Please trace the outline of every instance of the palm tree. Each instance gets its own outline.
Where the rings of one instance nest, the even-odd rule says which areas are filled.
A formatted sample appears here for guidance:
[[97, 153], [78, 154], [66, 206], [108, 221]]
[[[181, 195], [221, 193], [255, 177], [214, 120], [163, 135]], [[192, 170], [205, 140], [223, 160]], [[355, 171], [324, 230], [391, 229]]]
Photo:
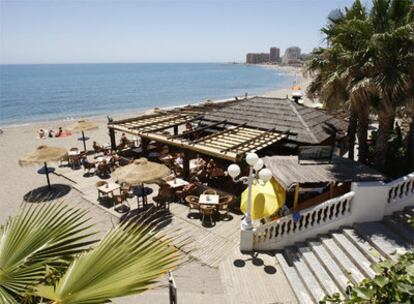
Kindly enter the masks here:
[[370, 76], [373, 81], [376, 90], [378, 94], [378, 103], [374, 104], [378, 112], [379, 127], [376, 147], [375, 164], [380, 169], [384, 169], [386, 165], [386, 160], [390, 133], [393, 128], [397, 108], [405, 104], [409, 98], [410, 90], [412, 94], [412, 75], [414, 39], [414, 5], [411, 0], [395, 0], [391, 1], [383, 0], [375, 0], [370, 15], [370, 20], [373, 30], [373, 34], [370, 40], [369, 49], [371, 63]]
[[107, 303], [111, 298], [140, 293], [155, 286], [159, 278], [179, 264], [180, 256], [178, 249], [170, 245], [170, 241], [161, 235], [158, 226], [164, 222], [156, 216], [141, 217], [126, 221], [112, 229], [98, 242], [93, 239], [95, 232], [91, 232], [90, 219], [86, 217], [86, 212], [79, 209], [68, 207], [64, 202], [41, 206], [25, 205], [18, 215], [8, 220], [0, 229], [0, 303], [38, 303], [42, 298], [44, 303], [68, 304], [73, 303]]
[[369, 110], [369, 106], [366, 99], [362, 98], [366, 83], [362, 81], [355, 82], [355, 79], [361, 78], [360, 63], [362, 59], [360, 52], [357, 52], [367, 39], [367, 32], [360, 27], [361, 21], [365, 20], [367, 15], [365, 9], [359, 0], [357, 0], [350, 8], [346, 8], [345, 12], [339, 11], [335, 11], [334, 18], [329, 16], [329, 22], [327, 26], [322, 29], [328, 43], [328, 47], [315, 50], [312, 54], [311, 59], [307, 65], [307, 70], [314, 75], [314, 79], [308, 89], [308, 96], [312, 97], [317, 96], [321, 98], [326, 108], [329, 109], [341, 107], [346, 109], [350, 112], [349, 119], [348, 135], [349, 143], [349, 158], [354, 159], [354, 154], [355, 134], [358, 133], [359, 151], [359, 161], [365, 162], [367, 157], [367, 138]]
[[[413, 28], [414, 4], [409, 0], [375, 0], [369, 16], [359, 1], [355, 1], [352, 7], [330, 22], [322, 31], [326, 36], [329, 43], [327, 48], [313, 55], [326, 54], [334, 51], [338, 53], [336, 58], [328, 57], [329, 62], [316, 68], [317, 74], [313, 88], [320, 92], [332, 85], [331, 77], [325, 75], [340, 75], [348, 93], [348, 99], [344, 101], [343, 105], [350, 104], [351, 122], [354, 128], [355, 113], [357, 113], [359, 152], [359, 160], [365, 162], [367, 158], [367, 133], [369, 121], [369, 115], [371, 106], [378, 113], [379, 127], [376, 145], [375, 163], [378, 168], [384, 170], [387, 155], [389, 135], [392, 129], [397, 108], [405, 104], [412, 94], [412, 87], [414, 36]], [[351, 141], [354, 137], [354, 133], [350, 133]]]

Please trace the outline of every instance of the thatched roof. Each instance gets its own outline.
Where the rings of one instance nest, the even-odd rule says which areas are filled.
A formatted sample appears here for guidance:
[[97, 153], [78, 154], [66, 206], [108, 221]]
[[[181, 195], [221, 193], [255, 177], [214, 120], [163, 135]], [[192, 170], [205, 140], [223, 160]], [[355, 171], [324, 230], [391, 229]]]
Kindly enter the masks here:
[[327, 114], [324, 111], [300, 105], [289, 99], [272, 98], [262, 97], [254, 97], [230, 105], [219, 109], [213, 109], [209, 112], [205, 113], [204, 118], [215, 121], [227, 120], [229, 123], [238, 124], [246, 123], [250, 127], [265, 129], [275, 129], [275, 131], [285, 132], [289, 131], [298, 135], [290, 135], [289, 139], [297, 142], [313, 144], [319, 144], [333, 135], [335, 129], [345, 133], [347, 128], [347, 123], [341, 120]]
[[286, 189], [290, 188], [294, 184], [298, 183], [303, 184], [314, 184], [327, 182], [366, 181], [379, 181], [387, 179], [381, 173], [359, 162], [353, 161], [342, 157], [334, 156], [331, 163], [301, 162], [299, 165], [297, 156], [271, 156], [262, 158], [266, 167], [270, 169], [275, 179]]

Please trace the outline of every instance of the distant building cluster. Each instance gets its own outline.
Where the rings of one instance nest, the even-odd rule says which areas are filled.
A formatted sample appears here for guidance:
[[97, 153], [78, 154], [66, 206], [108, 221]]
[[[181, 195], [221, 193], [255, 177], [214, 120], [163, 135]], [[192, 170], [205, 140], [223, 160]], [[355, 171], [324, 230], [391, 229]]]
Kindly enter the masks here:
[[302, 65], [303, 61], [303, 56], [299, 47], [294, 46], [286, 49], [284, 54], [282, 58], [280, 54], [280, 49], [276, 47], [271, 47], [269, 53], [248, 53], [246, 56], [246, 64], [257, 64], [268, 63], [273, 64], [296, 65]]

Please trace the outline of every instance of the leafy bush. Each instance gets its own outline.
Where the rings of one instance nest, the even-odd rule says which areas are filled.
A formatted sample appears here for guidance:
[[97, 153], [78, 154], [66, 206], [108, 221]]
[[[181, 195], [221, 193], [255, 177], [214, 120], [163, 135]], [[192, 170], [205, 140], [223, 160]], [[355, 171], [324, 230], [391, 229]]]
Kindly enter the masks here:
[[380, 304], [401, 303], [414, 303], [414, 252], [409, 252], [398, 257], [398, 261], [385, 260], [371, 266], [376, 273], [375, 277], [372, 279], [365, 279], [355, 287], [349, 286], [349, 295], [345, 300], [337, 293], [326, 297], [319, 303], [342, 303], [346, 304], [357, 303], [376, 303]]

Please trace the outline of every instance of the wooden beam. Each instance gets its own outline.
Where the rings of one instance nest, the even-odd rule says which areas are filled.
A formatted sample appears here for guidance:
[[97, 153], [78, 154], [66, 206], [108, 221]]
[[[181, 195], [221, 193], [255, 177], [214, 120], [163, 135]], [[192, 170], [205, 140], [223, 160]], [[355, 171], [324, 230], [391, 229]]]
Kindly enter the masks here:
[[227, 133], [231, 133], [236, 131], [238, 129], [246, 125], [246, 123], [245, 123], [238, 125], [233, 128], [226, 129], [222, 131], [218, 132], [212, 134], [199, 139], [191, 142], [193, 143], [193, 144], [201, 142], [214, 137], [220, 135]]
[[217, 126], [221, 124], [225, 124], [227, 121], [228, 120], [224, 120], [222, 121], [208, 125], [207, 125], [203, 127], [198, 128], [192, 131], [187, 132], [180, 134], [171, 136], [168, 138], [176, 138], [183, 137], [188, 135], [193, 134], [206, 129]]
[[159, 124], [164, 122], [168, 122], [182, 117], [178, 116], [180, 115], [169, 115], [164, 117], [167, 117], [164, 119], [157, 120], [147, 123], [137, 125], [132, 129], [138, 129], [143, 128], [154, 125]]
[[185, 119], [185, 117], [181, 118], [176, 118], [177, 122], [158, 127], [153, 129], [147, 130], [146, 130], [142, 133], [152, 133], [156, 132], [170, 128], [177, 126], [199, 119], [199, 117], [194, 117], [190, 119]]
[[227, 151], [236, 149], [243, 146], [247, 145], [252, 142], [257, 140], [262, 137], [265, 137], [270, 135], [273, 134], [273, 130], [272, 130], [265, 132], [247, 140], [246, 141], [234, 146], [233, 146], [221, 151], [222, 152], [227, 152]]
[[294, 201], [293, 210], [296, 211], [298, 210], [299, 199], [299, 195], [300, 187], [299, 183], [296, 183], [295, 188], [294, 197]]

